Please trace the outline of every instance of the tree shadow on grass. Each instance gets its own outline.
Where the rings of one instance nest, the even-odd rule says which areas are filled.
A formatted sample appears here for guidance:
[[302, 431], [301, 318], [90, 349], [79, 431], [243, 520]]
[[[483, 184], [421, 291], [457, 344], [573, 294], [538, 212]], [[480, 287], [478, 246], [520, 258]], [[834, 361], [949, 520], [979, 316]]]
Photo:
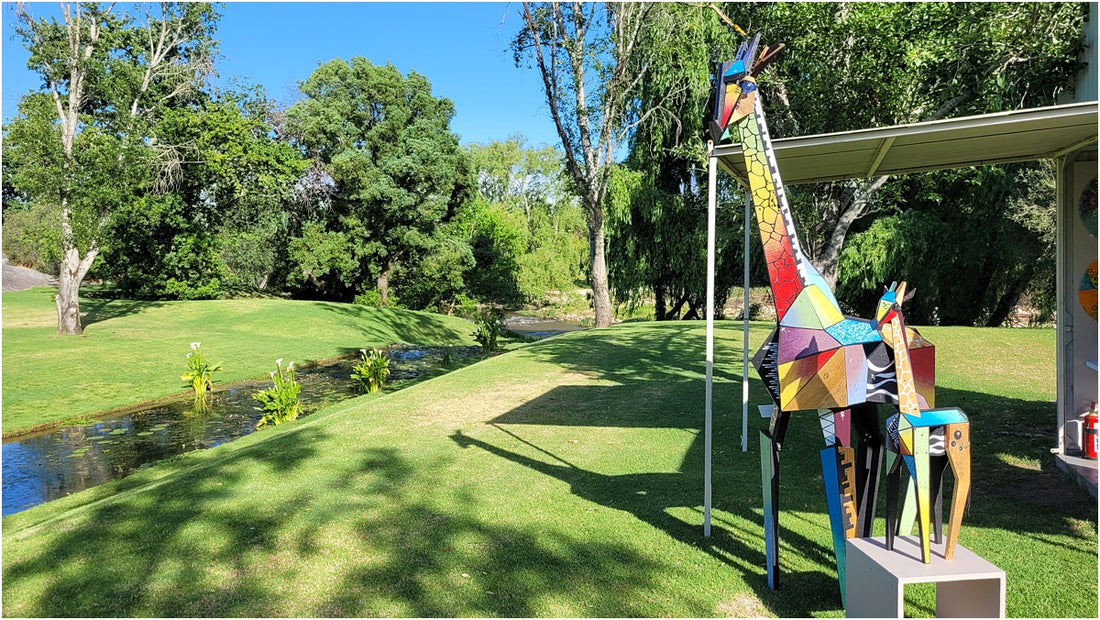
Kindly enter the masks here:
[[342, 304], [326, 302], [319, 302], [324, 309], [339, 315], [358, 324], [365, 338], [372, 341], [381, 341], [395, 336], [400, 342], [415, 344], [451, 344], [465, 340], [475, 328], [471, 322], [468, 330], [457, 331], [450, 321], [445, 320], [439, 315], [426, 312], [398, 310], [351, 304]]
[[[441, 510], [430, 485], [432, 473], [446, 466], [447, 456], [413, 460], [397, 448], [372, 445], [344, 452], [315, 448], [339, 440], [329, 425], [311, 424], [295, 428], [141, 486], [28, 527], [49, 532], [46, 542], [19, 540], [33, 532], [26, 528], [5, 537], [4, 597], [5, 615], [64, 617], [77, 616], [406, 616], [410, 617], [580, 615], [608, 617], [642, 615], [644, 599], [659, 591], [662, 567], [627, 544], [570, 535], [566, 529], [508, 525], [460, 511]], [[709, 614], [706, 600], [678, 602], [699, 615]], [[479, 500], [456, 488], [455, 506], [473, 505]], [[257, 485], [278, 487], [275, 493], [256, 492]], [[38, 544], [34, 550], [17, 552], [19, 544]]]
[[[799, 558], [782, 577], [798, 594], [794, 596], [768, 589], [764, 567], [758, 454], [742, 454], [732, 447], [740, 431], [740, 417], [719, 414], [715, 424], [714, 496], [715, 526], [709, 539], [702, 532], [704, 435], [696, 432], [677, 472], [650, 472], [613, 475], [580, 467], [525, 438], [520, 425], [558, 425], [569, 427], [664, 428], [694, 429], [695, 417], [683, 413], [682, 394], [693, 390], [691, 383], [682, 380], [659, 391], [639, 395], [639, 386], [560, 386], [490, 421], [490, 426], [501, 433], [502, 441], [488, 441], [457, 431], [450, 438], [462, 448], [477, 448], [566, 483], [574, 495], [610, 509], [627, 512], [675, 540], [699, 548], [737, 572], [770, 614], [801, 617], [842, 607], [827, 527], [810, 538], [794, 516], [781, 516], [781, 558]], [[812, 457], [793, 455], [781, 481], [786, 507], [825, 513], [824, 494], [814, 488], [819, 471], [812, 469], [817, 452]], [[521, 444], [538, 453], [534, 458], [503, 446]], [[622, 402], [645, 403], [643, 407], [621, 407]], [[700, 612], [703, 616], [720, 613], [712, 607]], [[656, 449], [640, 443], [636, 450]], [[685, 520], [684, 515], [694, 515], [698, 520]]]
[[[54, 617], [125, 616], [264, 616], [276, 613], [263, 580], [241, 580], [210, 574], [214, 564], [231, 572], [247, 572], [245, 556], [253, 550], [274, 548], [273, 536], [291, 515], [304, 508], [307, 498], [292, 498], [278, 507], [254, 506], [242, 511], [224, 508], [235, 489], [249, 478], [249, 466], [262, 462], [274, 475], [289, 472], [316, 455], [311, 443], [325, 436], [315, 425], [282, 435], [274, 441], [190, 467], [126, 493], [111, 496], [82, 507], [73, 520], [56, 519], [65, 526], [40, 550], [12, 562], [6, 550], [3, 585], [6, 616], [9, 606], [45, 579], [48, 583], [36, 600], [21, 603], [19, 615]], [[52, 520], [32, 525], [30, 532], [58, 527]], [[211, 543], [218, 548], [212, 557], [204, 551]], [[20, 543], [7, 535], [5, 548]]]
[[[842, 608], [836, 579], [818, 455], [823, 446], [817, 416], [812, 412], [796, 412], [788, 433], [780, 483], [781, 588], [773, 593], [764, 583], [762, 527], [754, 524], [752, 545], [742, 542], [741, 533], [720, 530], [712, 541], [702, 538], [700, 526], [669, 517], [668, 508], [700, 506], [703, 494], [703, 349], [698, 326], [658, 325], [644, 331], [614, 329], [584, 334], [538, 344], [528, 352], [575, 371], [596, 376], [606, 383], [598, 386], [560, 386], [491, 422], [509, 435], [518, 435], [504, 425], [555, 425], [699, 429], [678, 473], [610, 476], [573, 467], [536, 445], [550, 460], [522, 455], [489, 442], [458, 435], [451, 437], [462, 446], [471, 445], [566, 482], [575, 494], [605, 506], [627, 511], [678, 539], [700, 547], [738, 569], [768, 610], [780, 616], [806, 616], [823, 609]], [[973, 504], [963, 523], [963, 544], [967, 526], [1004, 529], [1030, 539], [1065, 548], [1085, 564], [1096, 560], [1079, 522], [1096, 524], [1096, 503], [1055, 468], [1048, 448], [1055, 443], [1053, 404], [940, 387], [938, 404], [960, 406], [970, 415], [973, 445]], [[754, 414], [749, 423], [749, 454], [737, 454], [740, 442], [740, 398], [730, 403], [728, 382], [740, 383], [740, 376], [725, 369], [741, 369], [739, 350], [720, 361], [715, 371], [714, 434], [714, 508], [755, 524], [760, 522], [759, 450], [755, 436], [767, 423]], [[794, 510], [814, 514], [824, 537], [802, 535], [792, 521]], [[751, 384], [750, 404], [770, 402], [755, 372]], [[1062, 536], [1077, 537], [1083, 544], [1068, 547], [1052, 538]], [[1032, 578], [1037, 566], [1025, 567], [1009, 577]], [[1041, 462], [1041, 468], [1020, 467], [1012, 461]], [[626, 490], [637, 487], [646, 491], [637, 498]], [[877, 517], [881, 523], [886, 508], [880, 500]], [[893, 408], [881, 407], [883, 421]], [[807, 571], [798, 568], [807, 563], [814, 567]], [[1019, 493], [1021, 486], [1034, 492]]]
[[165, 306], [166, 302], [132, 300], [128, 299], [114, 299], [96, 296], [86, 298], [82, 296], [80, 302], [82, 324], [85, 328], [93, 324], [140, 313], [147, 310]]
[[[462, 514], [445, 513], [432, 506], [416, 489], [416, 479], [421, 473], [392, 449], [378, 449], [364, 456], [360, 470], [374, 469], [379, 473], [368, 487], [352, 483], [348, 492], [391, 498], [370, 517], [355, 519], [355, 533], [369, 544], [373, 558], [342, 570], [336, 590], [313, 610], [317, 616], [377, 616], [450, 617], [482, 616], [531, 617], [549, 614], [545, 601], [561, 601], [563, 614], [602, 617], [639, 615], [637, 602], [658, 586], [657, 575], [661, 568], [626, 545], [571, 536], [562, 530], [541, 531], [536, 527], [512, 527]], [[459, 504], [475, 503], [477, 499], [459, 493]], [[690, 606], [703, 609], [702, 602]]]

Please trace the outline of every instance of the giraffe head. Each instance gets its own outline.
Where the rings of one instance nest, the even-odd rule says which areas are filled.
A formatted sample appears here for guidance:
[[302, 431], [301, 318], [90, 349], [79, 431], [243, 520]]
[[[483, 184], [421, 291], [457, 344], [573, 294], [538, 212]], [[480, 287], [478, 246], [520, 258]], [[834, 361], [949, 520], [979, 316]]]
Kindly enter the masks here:
[[758, 33], [749, 41], [742, 43], [734, 60], [721, 63], [718, 68], [714, 114], [711, 124], [712, 137], [716, 145], [727, 136], [727, 128], [749, 114], [753, 111], [757, 89], [755, 79], [783, 48], [783, 44], [764, 48], [757, 58], [756, 51], [761, 37]]
[[906, 282], [899, 283], [894, 282], [885, 291], [878, 304], [873, 325], [877, 329], [882, 325], [889, 322], [895, 318], [901, 310], [902, 303], [905, 301]]

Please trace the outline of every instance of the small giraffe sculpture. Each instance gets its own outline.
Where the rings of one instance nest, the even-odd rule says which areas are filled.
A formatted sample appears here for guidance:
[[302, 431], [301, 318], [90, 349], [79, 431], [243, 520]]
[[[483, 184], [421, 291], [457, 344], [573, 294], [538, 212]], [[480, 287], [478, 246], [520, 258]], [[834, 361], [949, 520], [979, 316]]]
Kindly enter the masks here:
[[940, 505], [942, 475], [949, 462], [955, 479], [944, 558], [951, 561], [957, 544], [963, 513], [970, 491], [970, 457], [969, 424], [966, 415], [957, 408], [930, 409], [915, 388], [909, 350], [922, 339], [916, 331], [905, 326], [901, 305], [906, 299], [906, 283], [891, 285], [879, 302], [875, 323], [884, 340], [893, 350], [897, 379], [898, 413], [887, 420], [887, 466], [886, 547], [892, 550], [897, 529], [897, 499], [899, 486], [900, 462], [904, 461], [911, 478], [911, 489], [915, 488], [922, 562], [931, 563], [929, 528], [932, 509], [930, 498], [936, 495], [935, 518], [935, 540], [940, 543], [942, 529]]
[[[779, 571], [779, 457], [792, 411], [813, 410], [819, 416], [826, 443], [821, 459], [840, 590], [844, 598], [846, 574], [845, 539], [871, 536], [884, 444], [876, 403], [897, 404], [894, 366], [888, 348], [870, 320], [844, 316], [829, 285], [802, 252], [773, 152], [756, 78], [785, 46], [765, 46], [757, 57], [760, 34], [740, 46], [735, 60], [719, 65], [714, 114], [711, 129], [714, 145], [731, 138], [742, 144], [750, 192], [764, 252], [777, 315], [776, 328], [752, 360], [775, 404], [767, 430], [761, 430], [761, 465], [764, 511], [765, 559], [769, 588], [777, 588]], [[930, 405], [934, 400], [935, 349], [923, 339], [910, 353], [916, 389]]]

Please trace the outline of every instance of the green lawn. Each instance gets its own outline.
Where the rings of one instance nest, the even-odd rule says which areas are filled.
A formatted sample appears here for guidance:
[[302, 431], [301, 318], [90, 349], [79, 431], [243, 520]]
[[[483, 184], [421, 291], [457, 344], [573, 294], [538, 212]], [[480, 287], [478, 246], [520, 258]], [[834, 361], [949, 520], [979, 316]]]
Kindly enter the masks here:
[[280, 358], [300, 364], [355, 353], [360, 349], [396, 343], [427, 344], [472, 344], [473, 325], [463, 319], [428, 313], [372, 308], [347, 304], [270, 299], [246, 299], [222, 301], [147, 302], [86, 298], [81, 300], [85, 331], [84, 337], [57, 336], [53, 289], [39, 288], [26, 291], [3, 293], [3, 433], [8, 434], [22, 429], [170, 395], [190, 388], [179, 376], [187, 370], [186, 357], [191, 342], [201, 342], [208, 361], [223, 363], [223, 371], [214, 374], [215, 385], [265, 376], [275, 368], [275, 360]]
[[[703, 465], [703, 327], [701, 323], [632, 323], [538, 342], [400, 391], [345, 401], [304, 419], [202, 452], [190, 453], [120, 480], [3, 519], [3, 613], [7, 616], [762, 616], [843, 616], [820, 476], [820, 429], [813, 413], [793, 420], [783, 457], [781, 536], [782, 587], [771, 592], [764, 578], [757, 429], [764, 423], [753, 414], [748, 454], [740, 452], [740, 332], [725, 322], [719, 331], [716, 378], [713, 536], [702, 537]], [[1097, 504], [1053, 466], [1054, 331], [929, 328], [922, 332], [939, 346], [939, 404], [960, 406], [970, 415], [974, 446], [974, 496], [959, 542], [1006, 570], [1009, 616], [1094, 617], [1097, 606]], [[932, 615], [932, 592], [917, 587], [909, 598], [909, 614]], [[771, 326], [757, 323], [751, 332], [754, 346]], [[750, 396], [756, 404], [767, 398], [755, 378]]]

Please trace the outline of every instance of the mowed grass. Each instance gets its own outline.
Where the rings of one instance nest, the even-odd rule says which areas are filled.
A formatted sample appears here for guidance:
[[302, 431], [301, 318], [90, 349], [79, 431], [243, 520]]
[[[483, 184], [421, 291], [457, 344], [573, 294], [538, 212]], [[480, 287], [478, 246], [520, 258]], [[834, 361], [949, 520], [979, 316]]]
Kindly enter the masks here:
[[[721, 323], [716, 351], [713, 536], [703, 537], [703, 324], [634, 323], [553, 337], [396, 392], [345, 401], [306, 418], [205, 451], [188, 454], [120, 480], [3, 519], [3, 613], [7, 616], [581, 616], [586, 617], [843, 616], [820, 473], [820, 428], [813, 413], [793, 420], [782, 457], [780, 590], [765, 585], [763, 548], [756, 405], [767, 399], [753, 373], [749, 452], [740, 450], [740, 334], [735, 324]], [[1096, 503], [1053, 467], [1054, 332], [928, 328], [924, 334], [938, 345], [940, 404], [960, 405], [970, 415], [974, 445], [974, 496], [960, 542], [1007, 571], [1008, 616], [1093, 617], [1096, 611]], [[917, 587], [909, 597], [908, 614], [933, 615], [934, 595]], [[771, 328], [759, 323], [751, 330], [754, 348]]]
[[216, 385], [265, 376], [274, 369], [276, 358], [301, 364], [354, 353], [358, 350], [395, 343], [428, 344], [472, 344], [473, 324], [462, 319], [427, 313], [373, 308], [346, 304], [274, 299], [247, 299], [220, 301], [148, 302], [87, 298], [80, 300], [86, 334], [80, 337], [57, 336], [53, 288], [39, 288], [26, 291], [3, 293], [3, 432], [7, 434], [28, 428], [162, 397], [189, 389], [179, 376], [187, 370], [186, 357], [192, 342], [201, 342], [207, 361], [222, 363], [223, 370], [212, 375]]

